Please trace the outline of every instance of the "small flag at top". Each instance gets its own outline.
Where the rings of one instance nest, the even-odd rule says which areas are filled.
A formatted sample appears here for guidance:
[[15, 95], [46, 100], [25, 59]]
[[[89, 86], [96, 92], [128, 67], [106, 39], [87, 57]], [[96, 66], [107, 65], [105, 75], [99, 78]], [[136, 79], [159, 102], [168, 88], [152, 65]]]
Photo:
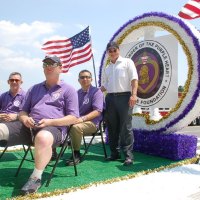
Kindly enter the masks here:
[[185, 19], [189, 19], [189, 20], [193, 19], [198, 18], [200, 17], [200, 0], [190, 0], [189, 2], [188, 0], [188, 4], [187, 2], [178, 14], [181, 17]]
[[91, 43], [89, 35], [89, 27], [87, 27], [87, 28], [70, 38], [65, 40], [52, 40], [45, 43], [42, 48], [48, 56], [49, 55], [54, 55], [58, 56], [61, 60], [63, 69], [63, 73], [66, 73], [72, 67], [88, 61], [92, 58], [92, 52]]

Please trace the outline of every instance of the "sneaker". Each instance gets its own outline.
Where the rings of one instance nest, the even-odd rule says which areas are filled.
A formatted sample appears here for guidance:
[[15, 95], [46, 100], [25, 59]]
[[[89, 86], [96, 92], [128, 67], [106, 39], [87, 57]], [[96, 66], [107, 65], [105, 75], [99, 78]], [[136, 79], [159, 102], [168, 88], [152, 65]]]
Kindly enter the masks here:
[[75, 161], [75, 165], [79, 164], [81, 161], [81, 159], [79, 158], [75, 158], [73, 163], [73, 158], [71, 158], [71, 159], [66, 161], [66, 166], [73, 166]]
[[41, 186], [41, 180], [39, 179], [36, 180], [36, 179], [29, 178], [28, 182], [22, 187], [21, 192], [24, 196], [25, 195], [37, 192], [37, 191]]
[[80, 163], [81, 161], [81, 156], [80, 151], [74, 151], [74, 162], [73, 161], [73, 157], [71, 156], [69, 160], [66, 161], [66, 166], [73, 166], [74, 164], [75, 161], [75, 163], [76, 165]]

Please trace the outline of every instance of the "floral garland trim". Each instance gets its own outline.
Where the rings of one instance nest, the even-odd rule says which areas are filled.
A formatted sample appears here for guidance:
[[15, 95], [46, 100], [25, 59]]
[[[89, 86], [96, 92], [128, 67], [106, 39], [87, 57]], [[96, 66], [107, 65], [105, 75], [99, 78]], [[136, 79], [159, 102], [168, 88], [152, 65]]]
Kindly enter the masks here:
[[[169, 169], [187, 164], [197, 163], [197, 162], [199, 159], [199, 157], [194, 157], [196, 158], [193, 158], [182, 161], [165, 166], [163, 166], [156, 168], [152, 170], [145, 170], [137, 173], [133, 173], [128, 175], [107, 180], [95, 182], [89, 184], [83, 185], [79, 187], [74, 187], [61, 190], [59, 190], [59, 189], [52, 192], [38, 193], [36, 193], [24, 196], [19, 196], [15, 198], [9, 199], [12, 200], [28, 200], [42, 198], [55, 196], [62, 195], [66, 193], [75, 192], [78, 190], [81, 190], [86, 189], [92, 186], [97, 186], [101, 184], [111, 184], [115, 182], [124, 181], [122, 180], [127, 180], [152, 173], [158, 172], [167, 169]], [[9, 200], [8, 198], [7, 200]]]

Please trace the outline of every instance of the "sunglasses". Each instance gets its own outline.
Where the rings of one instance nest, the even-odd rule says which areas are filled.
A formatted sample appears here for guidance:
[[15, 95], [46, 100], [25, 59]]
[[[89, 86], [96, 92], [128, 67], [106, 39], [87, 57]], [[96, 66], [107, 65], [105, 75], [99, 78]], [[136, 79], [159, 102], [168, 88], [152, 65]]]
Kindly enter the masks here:
[[57, 67], [59, 65], [56, 63], [53, 64], [49, 63], [43, 63], [43, 68], [50, 67]]
[[22, 80], [16, 79], [9, 79], [10, 82], [16, 82], [17, 83], [21, 81]]
[[108, 50], [109, 53], [116, 53], [118, 51], [115, 49], [113, 50]]
[[84, 78], [89, 79], [92, 77], [90, 76], [80, 76], [79, 79], [86, 79]]

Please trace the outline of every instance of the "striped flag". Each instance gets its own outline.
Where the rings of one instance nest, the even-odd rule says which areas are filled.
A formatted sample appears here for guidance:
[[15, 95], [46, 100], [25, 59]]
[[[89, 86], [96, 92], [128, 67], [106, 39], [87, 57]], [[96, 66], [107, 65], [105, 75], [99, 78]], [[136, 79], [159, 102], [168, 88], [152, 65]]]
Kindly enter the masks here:
[[88, 27], [79, 33], [68, 39], [62, 40], [52, 40], [45, 43], [42, 48], [48, 56], [49, 55], [54, 55], [58, 56], [61, 60], [63, 69], [63, 73], [66, 73], [72, 67], [88, 61], [92, 58], [92, 52], [91, 43], [89, 35], [89, 25]]
[[178, 14], [181, 17], [185, 19], [192, 19], [199, 18], [200, 16], [200, 0], [190, 0], [189, 2], [184, 5], [184, 6]]

